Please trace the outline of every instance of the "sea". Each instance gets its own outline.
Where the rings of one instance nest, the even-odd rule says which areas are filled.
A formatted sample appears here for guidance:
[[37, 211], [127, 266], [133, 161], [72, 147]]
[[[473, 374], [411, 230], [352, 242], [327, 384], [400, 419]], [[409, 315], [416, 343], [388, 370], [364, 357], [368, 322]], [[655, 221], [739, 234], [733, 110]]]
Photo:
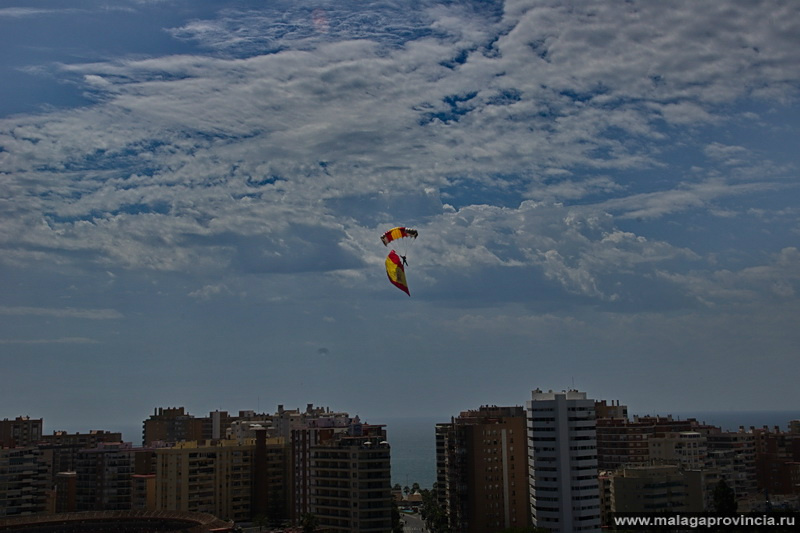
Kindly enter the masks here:
[[[391, 469], [392, 485], [398, 484], [402, 487], [411, 487], [416, 483], [423, 489], [431, 489], [436, 479], [435, 434], [435, 424], [450, 422], [450, 417], [398, 417], [371, 419], [372, 423], [386, 424], [387, 438], [391, 446]], [[719, 427], [726, 431], [737, 431], [740, 426], [760, 428], [767, 425], [771, 430], [776, 426], [785, 432], [788, 428], [789, 421], [800, 419], [800, 409], [796, 410], [766, 411], [700, 411], [635, 413], [642, 416], [649, 415], [672, 416], [676, 419], [684, 419], [694, 418], [701, 422]], [[125, 441], [141, 444], [141, 427], [105, 427], [104, 430], [121, 431]], [[629, 413], [630, 419], [635, 415]]]

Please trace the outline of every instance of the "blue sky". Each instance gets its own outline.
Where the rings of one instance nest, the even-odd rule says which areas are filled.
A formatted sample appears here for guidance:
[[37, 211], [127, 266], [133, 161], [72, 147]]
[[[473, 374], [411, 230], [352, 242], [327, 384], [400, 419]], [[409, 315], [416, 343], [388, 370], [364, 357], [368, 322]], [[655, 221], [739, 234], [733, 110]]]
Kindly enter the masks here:
[[[578, 388], [599, 399], [619, 399], [637, 413], [798, 408], [800, 249], [797, 140], [800, 136], [800, 5], [791, 1], [748, 2], [364, 1], [64, 1], [4, 2], [0, 10], [0, 331], [0, 416], [44, 416], [47, 429], [141, 422], [157, 406], [184, 405], [192, 412], [323, 404], [367, 418], [452, 414], [484, 404], [524, 404], [532, 389]], [[398, 224], [418, 228], [419, 238], [406, 249], [410, 299], [386, 280], [381, 233]]]

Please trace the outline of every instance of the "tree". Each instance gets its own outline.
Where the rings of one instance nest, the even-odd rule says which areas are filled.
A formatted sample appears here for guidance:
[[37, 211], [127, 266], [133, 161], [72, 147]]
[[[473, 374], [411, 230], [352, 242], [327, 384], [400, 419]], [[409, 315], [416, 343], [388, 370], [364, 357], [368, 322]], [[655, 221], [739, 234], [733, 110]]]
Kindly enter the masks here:
[[253, 524], [259, 527], [259, 531], [263, 531], [263, 528], [269, 524], [269, 521], [267, 516], [263, 514], [259, 514], [253, 518]]
[[306, 513], [302, 515], [300, 523], [303, 533], [313, 533], [316, 529], [318, 524], [318, 520], [316, 516], [310, 513]]
[[726, 483], [724, 479], [721, 479], [717, 484], [714, 490], [713, 497], [713, 503], [715, 512], [719, 514], [732, 514], [736, 513], [738, 505], [735, 496], [735, 491]]
[[433, 491], [425, 489], [421, 491], [422, 499], [421, 517], [425, 522], [427, 528], [433, 533], [449, 533], [449, 528], [447, 515], [438, 502], [435, 490], [435, 484]]

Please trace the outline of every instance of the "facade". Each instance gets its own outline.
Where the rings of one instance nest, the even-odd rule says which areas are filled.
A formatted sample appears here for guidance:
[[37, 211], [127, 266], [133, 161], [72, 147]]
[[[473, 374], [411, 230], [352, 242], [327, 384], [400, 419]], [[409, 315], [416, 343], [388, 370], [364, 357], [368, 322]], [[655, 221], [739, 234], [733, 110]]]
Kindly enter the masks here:
[[131, 510], [156, 510], [155, 496], [156, 474], [133, 474], [131, 480]]
[[344, 436], [361, 436], [364, 426], [358, 416], [350, 417], [347, 413], [335, 412], [308, 404], [304, 413], [298, 410], [286, 410], [279, 405], [278, 412], [272, 419], [272, 432], [282, 436], [287, 435], [291, 444], [291, 474], [292, 492], [290, 496], [291, 513], [290, 517], [293, 523], [297, 523], [303, 515], [310, 512], [312, 483], [311, 474], [311, 466], [312, 448], [334, 441]]
[[[243, 443], [236, 440], [219, 440], [184, 442], [169, 448], [162, 448], [155, 450], [156, 471], [154, 477], [145, 476], [138, 480], [138, 485], [145, 487], [139, 491], [138, 501], [150, 498], [149, 508], [157, 510], [174, 510], [209, 513], [228, 520], [249, 521], [260, 516], [273, 521], [283, 521], [289, 517], [289, 449], [283, 438], [268, 438], [265, 431], [261, 431], [256, 438]], [[147, 491], [149, 486], [154, 487], [154, 493]]]
[[707, 440], [704, 434], [694, 431], [686, 431], [675, 433], [668, 433], [658, 436], [652, 436], [647, 440], [650, 460], [656, 463], [662, 463], [679, 464], [690, 469], [703, 469], [709, 467], [709, 458]]
[[[694, 419], [677, 420], [670, 416], [638, 416], [631, 419], [608, 416], [608, 410], [598, 406], [597, 416], [598, 466], [607, 478], [620, 468], [664, 464], [680, 465], [701, 477], [706, 509], [710, 505], [713, 495], [713, 487], [722, 478], [733, 489], [738, 500], [757, 495], [756, 477], [756, 433], [752, 428], [748, 433], [741, 427], [738, 432], [724, 432], [720, 428], [703, 424]], [[787, 472], [781, 466], [775, 472]]]
[[203, 441], [205, 431], [211, 431], [211, 423], [202, 418], [197, 418], [185, 412], [183, 407], [176, 408], [157, 408], [149, 418], [143, 422], [143, 445], [148, 446], [158, 442]]
[[[299, 523], [304, 514], [314, 513], [330, 531], [390, 532], [392, 520], [390, 450], [384, 426], [364, 424], [358, 418], [309, 404], [304, 411], [279, 409], [273, 416], [240, 410], [238, 418], [223, 411], [212, 412], [208, 418], [194, 418], [182, 408], [159, 408], [143, 425], [143, 439], [153, 445], [139, 448], [120, 441], [121, 434], [101, 431], [71, 434], [61, 431], [41, 437], [41, 420], [17, 419], [3, 424], [7, 444], [37, 440], [37, 446], [0, 448], [0, 516], [50, 512], [161, 511], [205, 512], [227, 520], [246, 521], [266, 519], [270, 524]], [[332, 486], [322, 471], [330, 472], [337, 467], [346, 475], [347, 490]], [[186, 440], [201, 433], [215, 437], [205, 440]]]
[[549, 529], [554, 533], [599, 532], [601, 523], [600, 496], [598, 473], [595, 402], [587, 398], [585, 393], [573, 390], [558, 392], [543, 392], [538, 389], [532, 392], [532, 400], [527, 402], [530, 503], [533, 525]]
[[392, 526], [390, 447], [384, 436], [378, 435], [347, 436], [314, 446], [311, 450], [311, 498], [309, 512], [317, 517], [319, 526], [330, 532], [390, 533]]
[[616, 401], [612, 401], [610, 406], [606, 400], [604, 400], [595, 402], [596, 417], [598, 421], [602, 419], [613, 419], [628, 420], [628, 407], [625, 405], [621, 405], [618, 400]]
[[757, 494], [755, 451], [755, 437], [752, 432], [745, 432], [743, 428], [736, 432], [723, 432], [716, 427], [706, 434], [710, 461], [717, 469], [721, 478], [734, 490], [737, 498], [746, 498]]
[[47, 509], [48, 467], [41, 451], [34, 447], [18, 447], [14, 448], [0, 448], [0, 517], [44, 513]]
[[439, 503], [447, 514], [451, 531], [475, 533], [530, 525], [526, 425], [525, 410], [521, 407], [482, 406], [477, 410], [464, 411], [450, 422], [436, 425], [437, 484], [439, 488]]
[[251, 516], [252, 465], [255, 445], [240, 445], [233, 441], [221, 441], [212, 443], [192, 441], [179, 443], [173, 447], [156, 450], [155, 509], [208, 513], [223, 519], [236, 520], [250, 520]]
[[253, 484], [251, 510], [252, 518], [264, 517], [273, 522], [282, 522], [288, 519], [290, 515], [290, 496], [291, 492], [290, 463], [290, 447], [285, 438], [281, 437], [275, 437], [267, 438], [267, 430], [258, 430], [254, 439], [255, 445], [253, 464]]
[[80, 451], [77, 456], [76, 465], [76, 509], [80, 511], [129, 510], [131, 506], [131, 477], [134, 473], [136, 449], [129, 443], [108, 443], [100, 442], [97, 447]]
[[13, 420], [3, 419], [0, 423], [0, 448], [4, 447], [8, 448], [34, 446], [38, 443], [42, 436], [43, 420], [20, 416]]
[[38, 446], [48, 457], [51, 465], [51, 483], [59, 473], [76, 471], [78, 453], [82, 450], [96, 448], [102, 442], [122, 442], [122, 435], [118, 432], [99, 431], [93, 430], [87, 433], [75, 433], [71, 434], [64, 431], [54, 431], [52, 435], [43, 435]]
[[652, 437], [661, 437], [669, 433], [675, 433], [693, 431], [697, 422], [693, 420], [675, 420], [670, 416], [663, 417], [655, 416], [636, 417], [632, 420], [616, 417], [599, 417], [602, 411], [598, 411], [597, 428], [597, 445], [598, 465], [601, 470], [614, 470], [625, 465], [644, 465], [649, 463], [651, 459], [648, 441]]
[[686, 472], [680, 465], [666, 465], [636, 466], [623, 468], [610, 477], [611, 512], [636, 513], [699, 512], [705, 511], [703, 477]]
[[76, 512], [77, 484], [77, 473], [73, 471], [67, 471], [61, 472], [56, 475], [54, 487], [55, 487], [55, 507], [54, 511], [57, 513]]
[[771, 430], [767, 427], [759, 428], [750, 428], [754, 435], [757, 481], [759, 490], [766, 491], [770, 494], [800, 494], [800, 484], [796, 484], [800, 462], [800, 434], [797, 424], [789, 425], [795, 431], [783, 432], [778, 426]]

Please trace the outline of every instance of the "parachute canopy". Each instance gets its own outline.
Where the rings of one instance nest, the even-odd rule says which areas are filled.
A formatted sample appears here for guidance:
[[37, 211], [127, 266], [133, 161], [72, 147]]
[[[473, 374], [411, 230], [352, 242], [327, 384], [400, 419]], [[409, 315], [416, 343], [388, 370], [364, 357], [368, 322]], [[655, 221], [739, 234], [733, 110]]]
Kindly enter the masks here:
[[401, 259], [395, 251], [392, 249], [386, 259], [386, 269], [388, 277], [391, 283], [410, 296], [410, 294], [405, 276], [404, 267]]
[[403, 238], [407, 237], [416, 239], [418, 235], [418, 231], [410, 228], [401, 227], [397, 227], [388, 231], [381, 236], [381, 240], [385, 246], [390, 242], [396, 239]]

